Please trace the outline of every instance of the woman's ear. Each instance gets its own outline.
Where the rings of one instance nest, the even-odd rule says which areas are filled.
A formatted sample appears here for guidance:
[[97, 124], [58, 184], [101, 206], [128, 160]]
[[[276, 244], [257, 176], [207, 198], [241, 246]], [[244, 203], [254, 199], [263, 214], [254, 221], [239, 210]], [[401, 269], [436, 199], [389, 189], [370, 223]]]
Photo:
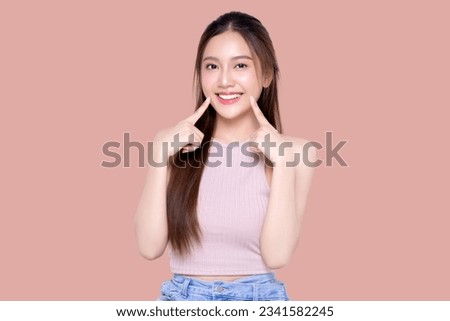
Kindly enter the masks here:
[[263, 86], [264, 88], [268, 88], [270, 85], [273, 78], [272, 74], [266, 74], [268, 75], [264, 76], [263, 82]]

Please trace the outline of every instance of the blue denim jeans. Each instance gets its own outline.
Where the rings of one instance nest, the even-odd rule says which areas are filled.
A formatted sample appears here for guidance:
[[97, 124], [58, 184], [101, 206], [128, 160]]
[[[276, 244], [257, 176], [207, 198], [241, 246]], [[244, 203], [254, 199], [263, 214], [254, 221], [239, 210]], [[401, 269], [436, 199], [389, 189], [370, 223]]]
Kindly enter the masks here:
[[166, 301], [289, 301], [284, 284], [276, 279], [273, 272], [264, 274], [258, 274], [242, 278], [232, 281], [205, 281], [188, 277], [175, 273], [172, 279], [164, 282], [161, 287], [161, 297], [157, 300]]

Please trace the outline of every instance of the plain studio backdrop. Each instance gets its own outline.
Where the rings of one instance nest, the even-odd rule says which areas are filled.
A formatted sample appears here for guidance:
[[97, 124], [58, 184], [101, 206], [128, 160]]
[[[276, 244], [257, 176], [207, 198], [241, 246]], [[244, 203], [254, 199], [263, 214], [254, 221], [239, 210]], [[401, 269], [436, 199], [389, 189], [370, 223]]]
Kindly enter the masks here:
[[[332, 146], [347, 141], [338, 153], [349, 166], [341, 166], [335, 159], [331, 165], [317, 167], [303, 223], [300, 243], [289, 265], [277, 272], [293, 300], [450, 300], [448, 169], [448, 124], [450, 63], [448, 1], [293, 1], [289, 2], [259, 1], [164, 1], [92, 1], [2, 1], [0, 5], [0, 103], [1, 107], [0, 300], [152, 300], [158, 296], [161, 283], [170, 277], [167, 254], [153, 262], [139, 256], [133, 228], [133, 219], [147, 170], [139, 167], [137, 148], [131, 148], [130, 167], [103, 168], [102, 161], [114, 161], [103, 153], [102, 146], [108, 142], [119, 142], [121, 147], [114, 150], [123, 155], [124, 134], [128, 133], [131, 140], [147, 144], [158, 130], [174, 125], [192, 113], [195, 106], [192, 90], [194, 60], [199, 39], [206, 25], [223, 13], [234, 10], [246, 12], [260, 19], [272, 36], [281, 69], [280, 98], [284, 133], [325, 144], [327, 131], [333, 134]], [[326, 149], [321, 149], [318, 157], [325, 159]]]

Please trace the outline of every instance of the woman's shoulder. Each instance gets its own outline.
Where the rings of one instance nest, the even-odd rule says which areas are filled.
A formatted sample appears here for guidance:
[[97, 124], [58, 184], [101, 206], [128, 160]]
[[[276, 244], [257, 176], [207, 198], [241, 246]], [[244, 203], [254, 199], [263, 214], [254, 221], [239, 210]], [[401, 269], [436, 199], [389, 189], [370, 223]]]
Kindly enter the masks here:
[[317, 160], [317, 143], [311, 140], [301, 137], [291, 136], [287, 135], [283, 135], [283, 140], [288, 143], [288, 147], [292, 148], [291, 150], [295, 158], [299, 156], [304, 160], [299, 163], [305, 165], [305, 159], [309, 162], [313, 162]]
[[305, 138], [292, 136], [284, 135], [283, 136], [283, 140], [286, 142], [295, 149], [301, 149], [306, 148], [313, 149], [317, 150], [316, 146], [317, 144], [313, 141]]

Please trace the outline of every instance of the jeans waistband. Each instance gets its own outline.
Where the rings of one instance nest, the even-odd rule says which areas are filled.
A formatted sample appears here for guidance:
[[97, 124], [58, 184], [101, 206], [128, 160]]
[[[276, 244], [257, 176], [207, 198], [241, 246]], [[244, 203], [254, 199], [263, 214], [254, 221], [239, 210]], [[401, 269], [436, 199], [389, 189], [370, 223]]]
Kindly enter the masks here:
[[174, 274], [173, 279], [179, 285], [181, 295], [188, 295], [188, 288], [190, 293], [196, 293], [202, 295], [213, 295], [213, 293], [219, 294], [227, 292], [230, 293], [237, 292], [245, 298], [247, 297], [251, 299], [254, 295], [254, 287], [257, 283], [258, 285], [269, 284], [273, 284], [276, 280], [274, 273], [258, 274], [240, 278], [233, 281], [208, 281], [197, 279], [194, 277], [189, 277], [179, 274]]

